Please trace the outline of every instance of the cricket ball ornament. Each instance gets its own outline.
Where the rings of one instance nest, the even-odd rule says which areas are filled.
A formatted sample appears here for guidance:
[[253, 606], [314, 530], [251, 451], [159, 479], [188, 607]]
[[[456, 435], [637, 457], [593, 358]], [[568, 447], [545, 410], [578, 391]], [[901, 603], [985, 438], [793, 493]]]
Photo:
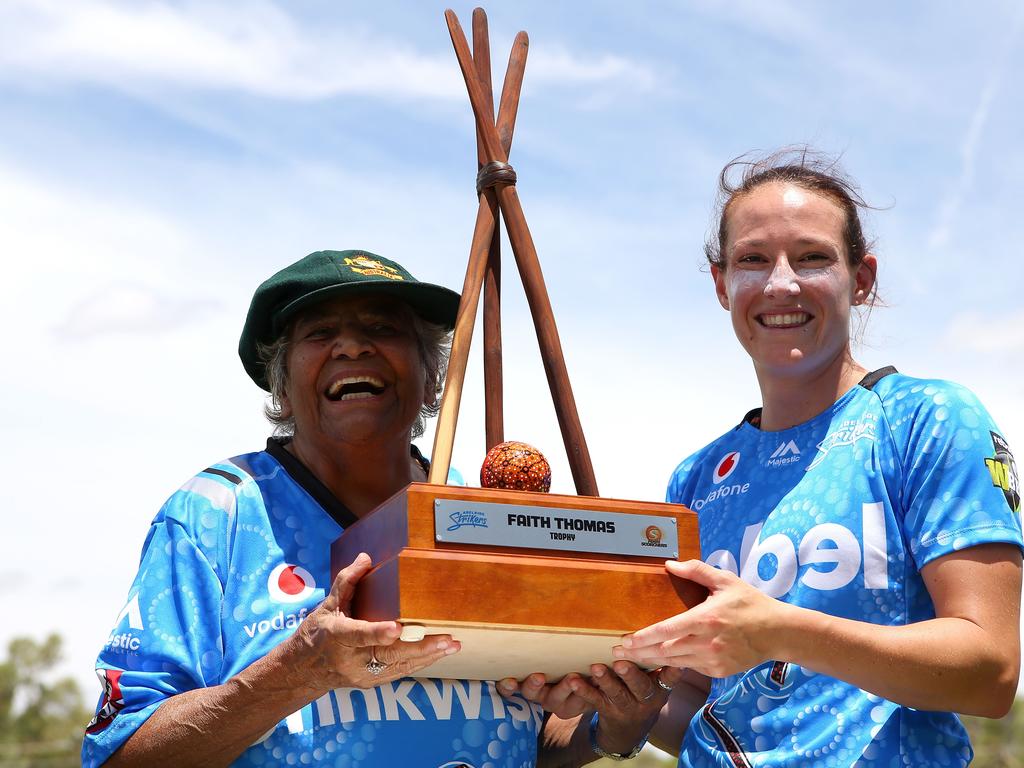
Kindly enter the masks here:
[[481, 486], [485, 488], [548, 492], [551, 484], [551, 470], [547, 461], [539, 450], [528, 444], [515, 441], [509, 441], [495, 445], [487, 454], [482, 465], [480, 475]]

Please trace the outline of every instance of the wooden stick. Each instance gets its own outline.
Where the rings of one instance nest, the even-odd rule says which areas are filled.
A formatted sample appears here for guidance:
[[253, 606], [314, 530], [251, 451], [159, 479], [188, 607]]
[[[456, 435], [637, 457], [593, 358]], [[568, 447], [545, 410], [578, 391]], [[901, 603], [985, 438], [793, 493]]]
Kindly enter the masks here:
[[[473, 12], [472, 22], [473, 36], [473, 61], [474, 67], [481, 84], [485, 110], [489, 121], [494, 121], [494, 108], [492, 90], [490, 54], [486, 14], [482, 8], [476, 8]], [[483, 166], [487, 161], [483, 143], [479, 128], [477, 129], [478, 165]]]
[[[485, 447], [487, 451], [504, 440], [503, 421], [503, 377], [500, 311], [500, 249], [501, 233], [500, 220], [496, 220], [490, 244], [483, 286], [483, 355], [485, 426]], [[482, 8], [476, 8], [473, 12], [473, 56], [475, 68], [482, 85], [488, 114], [493, 115], [492, 85], [489, 42], [486, 14]], [[478, 166], [482, 167], [487, 161], [482, 140], [477, 130]], [[503, 146], [507, 155], [510, 149], [511, 137]], [[506, 72], [506, 85], [510, 73]], [[516, 117], [513, 108], [512, 121]]]
[[453, 10], [447, 8], [445, 16], [459, 65], [466, 83], [478, 130], [479, 137], [483, 145], [488, 162], [494, 161], [507, 162], [507, 155], [503, 150], [493, 123], [493, 117], [487, 119], [485, 98], [482, 87], [477, 77], [465, 35]]
[[506, 185], [498, 188], [498, 199], [532, 314], [546, 374], [575, 486], [578, 495], [599, 496], [595, 474], [576, 406], [564, 359], [557, 329], [536, 251], [515, 187]]
[[[574, 481], [578, 495], [599, 495], [591, 461], [572, 392], [553, 315], [533, 241], [515, 187], [508, 185], [499, 185], [497, 194], [535, 325], [542, 358]], [[489, 160], [503, 162], [508, 160], [495, 126], [485, 119], [486, 110], [482, 88], [476, 74], [465, 36], [454, 12], [449, 9], [445, 14], [456, 55], [467, 86], [480, 137]]]
[[526, 31], [520, 31], [515, 37], [509, 59], [502, 91], [496, 127], [501, 145], [507, 158], [510, 154], [515, 124], [529, 45], [528, 37]]
[[490, 243], [498, 213], [497, 200], [490, 189], [489, 194], [481, 196], [471, 248], [470, 257], [453, 335], [451, 354], [432, 452], [428, 483], [446, 484], [451, 460], [455, 432], [469, 352], [478, 305], [480, 291], [487, 262]]
[[[497, 197], [493, 188], [487, 188], [481, 195], [468, 267], [454, 333], [447, 377], [431, 457], [431, 469], [427, 480], [432, 483], [445, 484], [448, 476], [470, 345], [472, 337], [483, 276], [490, 256], [490, 244], [494, 239], [498, 223], [498, 208]], [[517, 36], [506, 77], [498, 120], [499, 125], [505, 126], [508, 142], [502, 146], [506, 153], [510, 152], [515, 114], [517, 109], [526, 60], [525, 35]], [[481, 15], [474, 14], [474, 34], [482, 25], [482, 33], [486, 35], [486, 18]], [[485, 41], [478, 49], [481, 55], [490, 48]], [[493, 116], [493, 101], [489, 111]]]
[[[487, 451], [504, 440], [503, 417], [503, 370], [500, 310], [501, 292], [500, 251], [500, 223], [496, 223], [483, 290], [483, 340], [485, 400], [485, 434]], [[500, 141], [507, 157], [510, 153], [528, 49], [528, 37], [522, 30], [515, 37], [506, 71], [496, 125]], [[491, 92], [490, 72], [486, 71], [486, 81], [482, 75], [486, 95]], [[477, 56], [476, 28], [474, 25], [474, 60]], [[479, 153], [483, 152], [482, 145], [478, 144]]]

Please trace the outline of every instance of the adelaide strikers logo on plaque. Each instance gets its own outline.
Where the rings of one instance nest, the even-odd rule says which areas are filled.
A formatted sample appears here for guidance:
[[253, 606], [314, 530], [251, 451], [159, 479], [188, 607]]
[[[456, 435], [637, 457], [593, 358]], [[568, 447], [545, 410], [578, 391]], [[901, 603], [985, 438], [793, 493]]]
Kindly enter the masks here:
[[295, 603], [308, 599], [316, 588], [316, 584], [312, 575], [302, 566], [281, 563], [272, 570], [268, 578], [268, 591], [271, 598], [275, 601], [281, 603]]
[[734, 472], [738, 465], [741, 454], [737, 451], [732, 451], [728, 453], [719, 461], [714, 470], [712, 479], [714, 484], [718, 485], [728, 478]]

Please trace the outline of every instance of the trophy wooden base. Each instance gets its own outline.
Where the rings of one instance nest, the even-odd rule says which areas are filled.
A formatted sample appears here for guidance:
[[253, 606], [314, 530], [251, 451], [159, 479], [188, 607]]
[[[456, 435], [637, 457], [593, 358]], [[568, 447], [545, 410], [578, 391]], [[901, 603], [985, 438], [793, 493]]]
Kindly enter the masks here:
[[[336, 573], [363, 551], [370, 555], [375, 566], [358, 584], [352, 608], [354, 617], [369, 620], [396, 620], [404, 624], [403, 638], [414, 639], [425, 634], [450, 634], [462, 643], [462, 650], [416, 674], [421, 676], [472, 679], [522, 678], [535, 671], [556, 680], [571, 671], [588, 674], [591, 663], [611, 663], [611, 649], [622, 635], [689, 609], [706, 596], [702, 586], [670, 577], [662, 565], [667, 558], [700, 558], [696, 515], [680, 505], [424, 484], [411, 484], [347, 530], [332, 546], [332, 573]], [[457, 524], [437, 532], [438, 510], [450, 501], [469, 509], [500, 508], [521, 519], [525, 508], [536, 508], [536, 519], [563, 509], [577, 517], [592, 515], [623, 520], [619, 515], [642, 515], [659, 523], [648, 527], [650, 551], [663, 553], [654, 556], [617, 552], [593, 552], [562, 549], [566, 534], [550, 532], [552, 548], [517, 546], [523, 542], [512, 535], [501, 545], [446, 541]], [[662, 528], [675, 530], [679, 549], [661, 543]], [[607, 537], [615, 545], [615, 534]]]

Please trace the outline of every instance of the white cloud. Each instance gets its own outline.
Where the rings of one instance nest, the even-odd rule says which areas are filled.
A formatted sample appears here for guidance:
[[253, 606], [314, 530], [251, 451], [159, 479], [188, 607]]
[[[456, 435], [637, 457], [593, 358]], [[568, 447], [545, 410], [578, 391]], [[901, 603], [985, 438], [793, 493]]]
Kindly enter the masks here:
[[60, 340], [65, 342], [84, 340], [113, 333], [148, 334], [159, 333], [202, 321], [220, 306], [217, 302], [207, 299], [180, 298], [164, 294], [154, 287], [135, 283], [114, 282], [100, 287], [74, 305], [65, 318], [54, 330]]
[[[63, 81], [92, 82], [124, 89], [165, 85], [214, 90], [232, 90], [288, 100], [315, 100], [343, 94], [462, 101], [466, 96], [453, 54], [425, 54], [408, 45], [375, 37], [355, 27], [312, 28], [304, 25], [273, 2], [255, 0], [226, 4], [147, 2], [124, 4], [106, 0], [84, 0], [71, 4], [54, 0], [9, 0], [0, 11], [0, 71], [6, 70], [6, 78], [29, 73]], [[654, 78], [649, 70], [622, 57], [609, 55], [583, 56], [558, 48], [535, 53], [529, 64], [530, 78], [545, 84], [624, 83], [632, 87], [649, 88]]]
[[583, 58], [559, 46], [532, 49], [527, 66], [529, 80], [545, 84], [572, 84], [587, 85], [618, 82], [636, 89], [647, 91], [654, 88], [656, 81], [655, 73], [648, 67], [620, 56], [606, 54], [591, 58]]
[[451, 77], [453, 62], [419, 54], [398, 45], [382, 45], [357, 33], [329, 36], [299, 27], [294, 20], [272, 3], [257, 0], [225, 6], [193, 4], [178, 6], [162, 2], [126, 4], [93, 0], [70, 4], [48, 0], [16, 0], [0, 15], [0, 27], [5, 28], [0, 59], [7, 66], [61, 79], [97, 82], [109, 85], [167, 84], [208, 89], [238, 90], [267, 96], [292, 99], [318, 99], [335, 94], [383, 91], [394, 95], [449, 98], [462, 97], [458, 82]]
[[1004, 353], [1024, 350], [1024, 309], [1014, 312], [996, 316], [976, 313], [965, 313], [954, 316], [948, 324], [946, 335], [947, 340], [957, 348], [980, 353]]
[[[724, 3], [713, 0], [697, 0], [697, 10], [704, 15], [733, 25], [753, 38], [767, 38], [795, 54], [804, 54], [827, 71], [837, 71], [847, 80], [843, 85], [874, 96], [884, 96], [894, 104], [904, 104], [910, 95], [919, 90], [908, 72], [895, 69], [881, 57], [862, 44], [850, 45], [848, 31], [820, 19], [819, 15], [829, 9], [829, 4], [798, 4], [785, 0], [767, 3], [756, 0], [734, 0]], [[779, 84], [772, 82], [766, 85], [777, 88]], [[752, 77], [764, 76], [755, 72]]]
[[97, 197], [95, 192], [45, 180], [38, 176], [29, 176], [11, 167], [0, 165], [0, 238], [5, 254], [12, 256], [5, 261], [6, 278], [24, 290], [10, 293], [0, 309], [0, 316], [25, 310], [36, 305], [40, 296], [45, 296], [58, 314], [94, 286], [107, 282], [111, 273], [138, 274], [144, 269], [150, 281], [164, 280], [181, 255], [195, 251], [191, 238], [179, 224], [130, 200]]
[[982, 89], [970, 119], [970, 123], [960, 148], [961, 161], [960, 174], [938, 208], [935, 224], [928, 236], [928, 246], [933, 249], [945, 246], [948, 242], [965, 196], [974, 183], [976, 158], [983, 133], [989, 118], [994, 98], [1000, 88], [1012, 54], [1024, 25], [1024, 8], [1019, 8], [996, 63], [991, 68], [987, 81]]

